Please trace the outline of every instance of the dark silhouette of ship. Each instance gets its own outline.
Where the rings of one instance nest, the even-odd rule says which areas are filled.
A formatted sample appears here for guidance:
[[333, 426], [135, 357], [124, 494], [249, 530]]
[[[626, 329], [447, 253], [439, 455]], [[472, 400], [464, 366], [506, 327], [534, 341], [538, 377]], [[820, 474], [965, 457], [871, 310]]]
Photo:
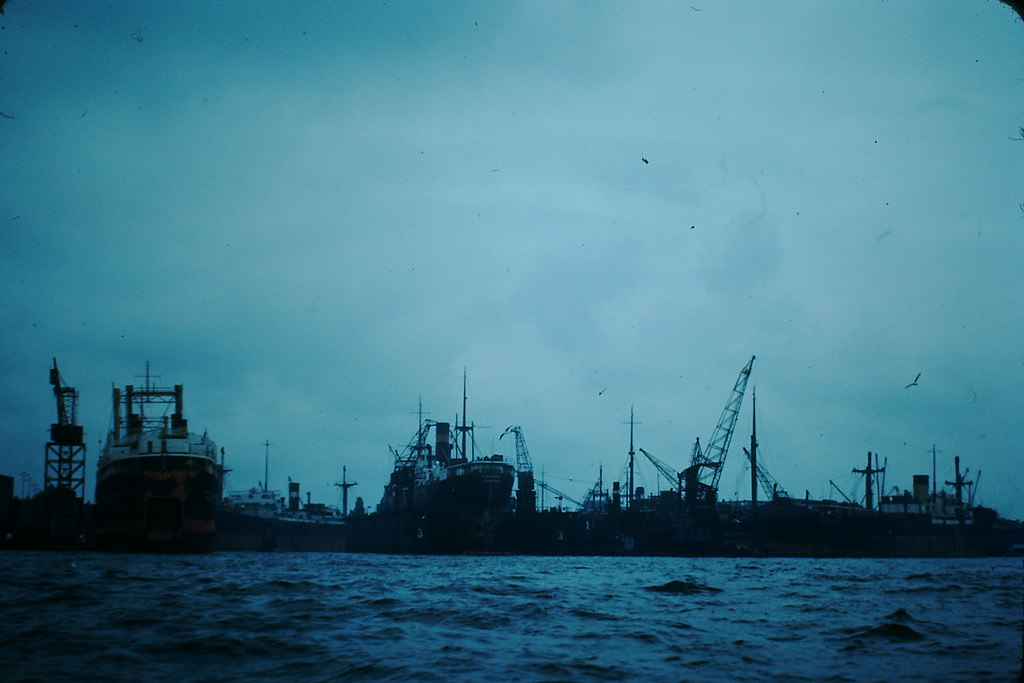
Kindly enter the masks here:
[[[151, 384], [147, 365], [146, 385], [142, 387], [126, 386], [124, 391], [113, 388], [113, 427], [108, 436], [98, 464], [94, 514], [94, 535], [97, 546], [104, 549], [170, 551], [201, 551], [211, 549], [215, 533], [215, 510], [221, 495], [222, 469], [217, 459], [217, 446], [205, 433], [201, 435], [190, 432], [183, 414], [183, 387], [160, 388]], [[168, 417], [164, 409], [173, 404], [173, 413]]]
[[[268, 488], [270, 441], [265, 440], [265, 473], [262, 485], [242, 491], [229, 492], [218, 507], [216, 519], [217, 531], [214, 546], [216, 550], [230, 551], [339, 552], [346, 550], [346, 527], [343, 512], [322, 503], [313, 503], [307, 494], [307, 501], [303, 504], [299, 483], [289, 479], [287, 500], [279, 491]], [[344, 488], [352, 484], [340, 483]]]
[[474, 426], [466, 422], [466, 396], [464, 379], [462, 424], [454, 427], [460, 439], [452, 440], [452, 424], [423, 419], [421, 411], [417, 432], [402, 451], [394, 451], [394, 468], [376, 511], [369, 514], [353, 514], [347, 518], [349, 550], [359, 552], [432, 553], [500, 552], [497, 531], [510, 516], [515, 468], [500, 455], [475, 457], [473, 441]]

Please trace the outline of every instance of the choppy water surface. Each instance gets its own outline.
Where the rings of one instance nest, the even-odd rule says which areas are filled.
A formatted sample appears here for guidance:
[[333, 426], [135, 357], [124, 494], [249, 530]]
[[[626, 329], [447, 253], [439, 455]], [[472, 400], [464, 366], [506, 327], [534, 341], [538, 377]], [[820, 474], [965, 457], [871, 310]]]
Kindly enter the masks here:
[[1012, 681], [1020, 674], [1022, 634], [1022, 564], [1019, 558], [905, 560], [463, 557], [420, 557], [341, 554], [223, 554], [184, 556], [0, 552], [0, 669], [3, 680], [483, 680], [807, 680], [862, 681], [875, 680]]

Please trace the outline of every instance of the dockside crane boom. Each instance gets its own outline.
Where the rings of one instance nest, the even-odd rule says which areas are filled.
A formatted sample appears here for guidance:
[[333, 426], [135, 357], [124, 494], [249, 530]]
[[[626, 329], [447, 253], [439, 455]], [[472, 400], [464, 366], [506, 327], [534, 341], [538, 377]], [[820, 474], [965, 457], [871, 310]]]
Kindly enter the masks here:
[[[759, 463], [756, 466], [756, 476], [761, 488], [771, 500], [777, 497], [788, 498], [789, 496], [785, 490], [771, 474]], [[750, 461], [751, 456], [750, 452], [747, 448], [743, 448], [744, 452]]]
[[717, 499], [718, 486], [739, 413], [746, 387], [750, 377], [753, 363], [756, 357], [752, 356], [749, 362], [741, 370], [706, 449], [703, 453], [698, 441], [695, 446], [690, 466], [683, 472], [684, 478], [685, 496], [689, 505], [706, 504], [713, 504]]
[[503, 438], [506, 434], [513, 433], [516, 452], [516, 466], [517, 472], [533, 472], [533, 467], [520, 426], [510, 426], [499, 436], [499, 440]]
[[[516, 454], [516, 466], [518, 483], [516, 503], [516, 510], [518, 515], [530, 514], [536, 511], [536, 494], [533, 467], [521, 428], [517, 426], [510, 426], [499, 436], [499, 440], [509, 433], [514, 435]], [[555, 493], [565, 498], [563, 494]]]
[[670, 484], [671, 489], [678, 492], [680, 488], [682, 478], [682, 474], [675, 471], [667, 464], [654, 456], [642, 448], [638, 448], [639, 452], [645, 456], [657, 470]]
[[829, 480], [830, 487], [840, 494], [846, 502], [852, 505], [857, 505], [845, 493], [833, 480]]
[[537, 481], [536, 484], [547, 491], [551, 493], [560, 499], [563, 499], [575, 505], [579, 508], [583, 508], [585, 504], [564, 493], [543, 481]]
[[58, 425], [67, 426], [76, 424], [77, 402], [78, 395], [76, 389], [63, 385], [56, 358], [53, 358], [53, 366], [50, 370], [49, 377], [57, 403]]

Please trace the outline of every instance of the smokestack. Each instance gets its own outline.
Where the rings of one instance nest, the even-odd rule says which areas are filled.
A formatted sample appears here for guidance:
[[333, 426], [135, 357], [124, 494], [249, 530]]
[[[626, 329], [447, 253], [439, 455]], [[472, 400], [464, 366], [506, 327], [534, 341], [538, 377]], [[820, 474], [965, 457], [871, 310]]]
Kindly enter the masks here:
[[179, 431], [187, 431], [187, 422], [183, 417], [183, 385], [178, 384], [174, 385], [175, 411], [172, 417], [172, 429]]
[[929, 495], [929, 489], [930, 479], [928, 475], [913, 475], [913, 495], [915, 500], [919, 503], [923, 504], [927, 503]]
[[436, 447], [435, 452], [438, 459], [442, 466], [446, 466], [450, 463], [452, 447], [450, 440], [450, 424], [446, 422], [439, 422], [435, 424]]
[[121, 400], [121, 393], [120, 389], [115, 387], [113, 390], [113, 413], [114, 425], [113, 430], [115, 439], [121, 439], [121, 414], [120, 410]]

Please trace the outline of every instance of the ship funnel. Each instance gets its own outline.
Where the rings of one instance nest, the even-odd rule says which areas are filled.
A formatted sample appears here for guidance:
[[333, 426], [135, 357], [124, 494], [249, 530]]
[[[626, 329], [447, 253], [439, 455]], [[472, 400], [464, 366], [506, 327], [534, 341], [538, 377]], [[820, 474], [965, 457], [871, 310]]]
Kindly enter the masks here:
[[187, 432], [187, 421], [183, 416], [183, 385], [178, 384], [173, 386], [175, 405], [175, 412], [173, 413], [171, 421], [172, 429], [177, 432]]
[[142, 417], [134, 412], [135, 389], [134, 385], [126, 385], [125, 390], [126, 416], [127, 422], [126, 433], [126, 437], [133, 435], [140, 434], [143, 428]]
[[121, 414], [120, 410], [121, 406], [121, 393], [120, 389], [115, 387], [113, 390], [113, 417], [114, 425], [113, 427], [114, 439], [121, 439]]
[[913, 475], [913, 495], [915, 500], [919, 503], [925, 504], [928, 501], [930, 480], [929, 475]]
[[290, 481], [288, 485], [288, 508], [290, 512], [298, 512], [300, 505], [300, 486], [298, 482], [292, 482]]
[[450, 440], [450, 423], [444, 422], [439, 422], [435, 424], [436, 447], [435, 452], [439, 462], [444, 466], [449, 465], [451, 458], [452, 446]]

